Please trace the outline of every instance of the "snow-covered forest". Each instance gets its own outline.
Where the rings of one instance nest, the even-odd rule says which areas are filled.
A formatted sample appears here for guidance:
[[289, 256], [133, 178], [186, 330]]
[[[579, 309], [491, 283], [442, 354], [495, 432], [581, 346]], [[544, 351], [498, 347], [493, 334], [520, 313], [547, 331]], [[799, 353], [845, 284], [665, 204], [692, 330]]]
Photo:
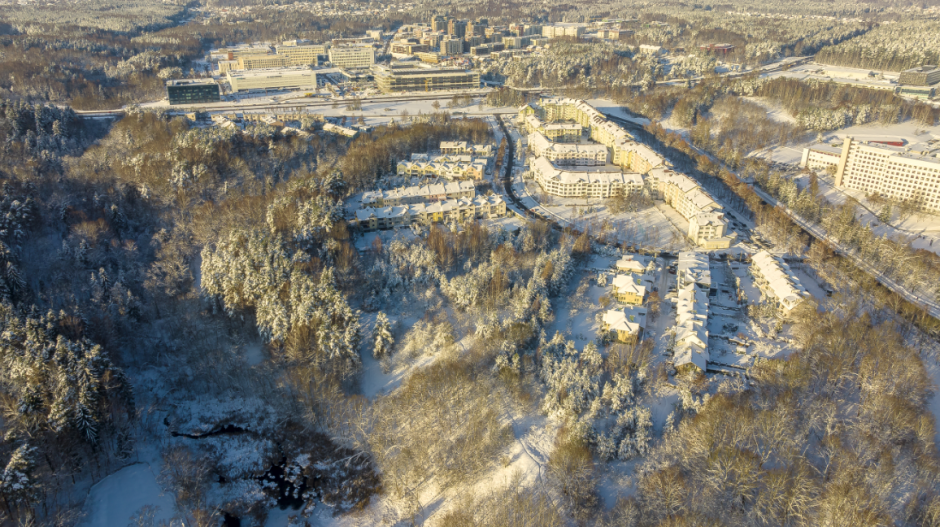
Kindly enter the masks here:
[[[754, 75], [727, 78], [714, 73], [720, 58], [697, 47], [727, 41], [737, 50], [721, 60], [757, 66], [786, 56], [810, 54], [840, 65], [895, 69], [931, 60], [935, 2], [744, 2], [708, 5], [613, 2], [584, 5], [507, 2], [410, 4], [332, 3], [336, 15], [318, 15], [295, 4], [225, 0], [204, 4], [91, 2], [0, 7], [0, 526], [194, 525], [291, 526], [425, 525], [456, 526], [863, 525], [940, 526], [940, 481], [935, 384], [940, 381], [940, 322], [798, 228], [783, 207], [814, 223], [885, 276], [929, 298], [940, 295], [940, 257], [877, 233], [856, 218], [854, 203], [832, 204], [819, 194], [817, 175], [771, 164], [750, 154], [855, 124], [908, 122], [934, 127], [940, 112], [933, 106], [865, 88]], [[482, 78], [501, 83], [476, 109], [521, 105], [537, 95], [512, 88], [539, 88], [577, 97], [609, 97], [614, 111], [649, 118], [629, 131], [722, 204], [739, 237], [735, 249], [702, 257], [712, 282], [697, 294], [706, 299], [705, 343], [713, 352], [705, 369], [674, 367], [678, 324], [677, 257], [662, 247], [630, 248], [607, 230], [581, 233], [524, 213], [364, 232], [352, 215], [365, 191], [398, 187], [397, 162], [451, 140], [496, 146], [501, 170], [524, 161], [523, 142], [507, 118], [459, 116], [450, 109], [371, 126], [351, 138], [322, 132], [312, 118], [286, 128], [257, 122], [226, 128], [134, 104], [161, 98], [164, 79], [205, 77], [204, 53], [212, 46], [264, 40], [361, 36], [367, 29], [391, 29], [439, 14], [490, 18], [490, 25], [618, 17], [633, 34], [618, 43], [556, 38], [540, 53], [480, 61]], [[760, 237], [788, 261], [813, 298], [787, 313], [779, 308], [749, 270], [747, 242]], [[628, 254], [656, 272], [640, 305], [627, 308], [612, 295], [610, 280]], [[683, 221], [646, 192], [604, 202], [623, 217], [654, 208], [664, 221]], [[608, 309], [644, 319], [643, 332], [626, 339], [603, 324]], [[640, 43], [688, 50], [669, 64], [637, 50]], [[83, 119], [74, 109], [125, 107], [114, 120]], [[474, 184], [478, 195], [510, 192], [490, 175]], [[374, 16], [342, 13], [353, 8], [374, 9]], [[755, 187], [782, 205], [766, 205]]]

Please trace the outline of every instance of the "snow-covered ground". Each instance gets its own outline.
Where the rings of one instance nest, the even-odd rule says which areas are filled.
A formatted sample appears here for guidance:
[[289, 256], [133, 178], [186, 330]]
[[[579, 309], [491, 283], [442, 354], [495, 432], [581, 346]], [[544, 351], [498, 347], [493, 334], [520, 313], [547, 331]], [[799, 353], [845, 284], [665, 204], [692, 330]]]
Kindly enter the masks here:
[[144, 506], [149, 506], [155, 509], [153, 517], [156, 523], [170, 520], [174, 515], [174, 500], [172, 496], [163, 492], [157, 482], [155, 474], [150, 464], [141, 462], [127, 466], [108, 476], [92, 487], [85, 504], [86, 517], [83, 525], [88, 527], [111, 526], [124, 526], [131, 523], [131, 518], [136, 516]]
[[527, 180], [523, 183], [520, 178], [515, 178], [513, 187], [516, 194], [528, 208], [533, 208], [545, 213], [562, 225], [570, 225], [581, 231], [588, 230], [596, 235], [607, 233], [622, 243], [635, 244], [645, 247], [674, 251], [682, 250], [690, 246], [685, 234], [689, 224], [669, 207], [657, 202], [655, 206], [635, 212], [626, 212], [615, 214], [610, 211], [605, 201], [576, 198], [567, 198], [551, 197], [548, 203], [540, 202], [541, 188], [532, 180]]

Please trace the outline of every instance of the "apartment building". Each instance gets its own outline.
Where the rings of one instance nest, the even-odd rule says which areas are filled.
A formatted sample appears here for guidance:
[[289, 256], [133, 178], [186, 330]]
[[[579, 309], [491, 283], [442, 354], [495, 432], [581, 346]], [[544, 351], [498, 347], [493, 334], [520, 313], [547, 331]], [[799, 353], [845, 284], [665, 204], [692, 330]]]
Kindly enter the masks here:
[[689, 229], [687, 235], [692, 240], [701, 248], [706, 250], [725, 249], [729, 248], [734, 238], [727, 235], [727, 222], [720, 212], [702, 212], [695, 215], [689, 219]]
[[533, 114], [524, 116], [523, 125], [528, 134], [536, 132], [540, 133], [548, 138], [551, 142], [577, 142], [581, 139], [583, 127], [579, 123], [561, 122], [543, 122], [540, 118]]
[[544, 191], [552, 195], [562, 197], [585, 197], [602, 199], [617, 195], [623, 195], [642, 190], [643, 186], [643, 179], [639, 174], [629, 173], [624, 173], [618, 169], [614, 171], [597, 168], [586, 170], [574, 170], [562, 169], [555, 166], [546, 158], [538, 157], [530, 165], [530, 169], [536, 181]]
[[351, 138], [355, 138], [359, 132], [358, 130], [342, 126], [327, 122], [323, 124], [323, 130], [327, 132]]
[[441, 40], [440, 45], [440, 52], [445, 55], [452, 56], [462, 55], [463, 51], [463, 40], [452, 38], [446, 38]]
[[645, 329], [647, 317], [647, 308], [639, 306], [628, 306], [624, 308], [606, 311], [602, 319], [602, 331], [608, 334], [612, 334], [617, 341], [624, 343], [628, 343], [636, 341], [641, 338]]
[[440, 144], [441, 153], [445, 155], [470, 155], [486, 157], [491, 157], [493, 154], [493, 145], [471, 144], [466, 141], [442, 141]]
[[842, 145], [842, 149], [835, 176], [835, 185], [863, 191], [869, 194], [877, 193], [885, 197], [903, 200], [910, 199], [917, 200], [927, 209], [940, 211], [940, 143], [934, 141], [898, 147], [882, 143], [859, 141], [847, 136]]
[[613, 280], [612, 293], [615, 299], [620, 302], [631, 305], [639, 305], [643, 304], [646, 294], [646, 288], [641, 282], [640, 278], [629, 275], [618, 274]]
[[405, 205], [374, 208], [361, 208], [355, 212], [355, 224], [362, 230], [369, 231], [409, 226], [414, 223], [447, 223], [500, 217], [506, 214], [507, 210], [505, 201], [497, 195], [469, 198], [450, 199], [429, 203], [417, 203]]
[[330, 62], [335, 67], [350, 69], [369, 69], [375, 62], [375, 55], [373, 47], [369, 44], [350, 44], [331, 47], [328, 52]]
[[762, 251], [752, 256], [749, 271], [754, 278], [754, 282], [762, 292], [765, 299], [769, 300], [779, 308], [785, 315], [790, 313], [806, 299], [812, 297], [784, 261], [766, 251]]
[[566, 166], [602, 166], [607, 164], [609, 150], [603, 144], [580, 144], [551, 142], [542, 132], [535, 131], [528, 135], [528, 146], [534, 156], [546, 158], [554, 164]]
[[442, 201], [450, 199], [471, 198], [476, 196], [475, 186], [471, 182], [465, 181], [447, 183], [402, 187], [389, 190], [382, 190], [365, 192], [361, 200], [361, 208], [399, 206], [427, 202]]
[[687, 176], [659, 166], [647, 174], [646, 185], [655, 196], [660, 198], [689, 222], [688, 237], [704, 249], [724, 249], [730, 247], [734, 237], [727, 235], [727, 222], [723, 216], [721, 207], [693, 180]]
[[424, 63], [407, 63], [402, 62], [386, 65], [374, 65], [371, 69], [378, 87], [383, 93], [417, 91], [455, 90], [464, 89], [475, 89], [480, 87], [480, 75], [478, 71], [459, 68], [443, 68]]
[[520, 111], [520, 119], [527, 129], [532, 126], [526, 123], [531, 115], [548, 122], [563, 121], [572, 121], [590, 130], [590, 138], [596, 142], [605, 145], [611, 152], [611, 162], [629, 171], [641, 173], [646, 173], [653, 168], [664, 165], [665, 159], [660, 156], [647, 146], [637, 142], [631, 134], [618, 125], [608, 120], [605, 115], [583, 100], [558, 97], [542, 98], [539, 103], [526, 105]]
[[693, 285], [706, 292], [710, 291], [712, 286], [708, 255], [692, 251], [686, 251], [678, 253], [677, 270], [677, 282], [679, 290], [689, 285]]
[[576, 23], [557, 23], [555, 24], [542, 26], [542, 36], [549, 38], [565, 37], [566, 36], [579, 38], [583, 36], [586, 30], [586, 24]]
[[699, 289], [692, 283], [678, 289], [677, 297], [673, 300], [676, 304], [676, 324], [674, 333], [673, 352], [673, 365], [678, 370], [694, 370], [705, 372], [709, 361], [708, 340], [709, 336], [707, 327], [708, 319], [709, 303], [707, 294]]
[[413, 154], [411, 159], [400, 161], [397, 165], [397, 172], [398, 176], [419, 177], [437, 177], [451, 180], [464, 179], [480, 180], [484, 178], [490, 159], [468, 155], [451, 155], [429, 156], [425, 154]]

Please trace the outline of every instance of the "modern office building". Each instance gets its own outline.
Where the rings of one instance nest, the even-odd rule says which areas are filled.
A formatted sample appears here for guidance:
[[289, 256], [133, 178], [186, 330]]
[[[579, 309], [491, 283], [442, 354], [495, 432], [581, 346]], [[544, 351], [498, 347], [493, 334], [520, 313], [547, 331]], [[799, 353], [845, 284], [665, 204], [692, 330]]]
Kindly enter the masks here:
[[899, 79], [899, 84], [905, 85], [922, 86], [929, 86], [940, 82], [940, 68], [933, 65], [926, 65], [918, 68], [914, 68], [901, 72]]
[[220, 102], [220, 87], [215, 81], [208, 79], [184, 79], [182, 80], [171, 80], [166, 82], [166, 87], [167, 97], [170, 105], [200, 103]]
[[477, 89], [480, 85], [480, 75], [478, 71], [468, 70], [461, 68], [442, 68], [424, 63], [412, 63], [399, 62], [388, 65], [373, 65], [372, 70], [377, 86], [383, 93], [417, 91], [454, 90]]
[[370, 45], [343, 45], [331, 47], [328, 52], [330, 61], [334, 67], [352, 69], [369, 69], [375, 62], [375, 57], [374, 48]]
[[921, 100], [929, 100], [934, 98], [937, 94], [935, 86], [909, 86], [905, 85], [897, 88], [897, 94], [903, 97], [909, 97]]
[[281, 68], [290, 66], [290, 60], [286, 57], [269, 53], [268, 55], [252, 55], [239, 57], [236, 62], [235, 70], [253, 70], [260, 69]]
[[300, 45], [296, 46], [276, 46], [277, 55], [285, 57], [290, 60], [288, 65], [294, 66], [307, 65], [311, 65], [315, 66], [319, 64], [319, 56], [328, 55], [328, 45]]
[[392, 42], [390, 46], [390, 51], [392, 54], [409, 55], [413, 55], [417, 53], [425, 53], [430, 51], [430, 45], [404, 41], [399, 41], [397, 42]]
[[245, 71], [229, 71], [226, 75], [233, 92], [257, 90], [306, 89], [315, 89], [317, 84], [315, 72], [307, 67], [295, 67], [291, 68], [267, 69]]

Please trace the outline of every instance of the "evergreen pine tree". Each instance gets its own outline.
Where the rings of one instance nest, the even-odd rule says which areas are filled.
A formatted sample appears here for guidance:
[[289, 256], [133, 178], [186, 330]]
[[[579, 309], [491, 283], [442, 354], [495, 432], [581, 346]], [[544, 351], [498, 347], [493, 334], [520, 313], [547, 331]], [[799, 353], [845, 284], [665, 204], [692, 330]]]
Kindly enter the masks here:
[[387, 317], [384, 312], [379, 312], [377, 316], [376, 323], [372, 333], [373, 349], [373, 354], [376, 359], [381, 359], [390, 355], [394, 341], [391, 331], [391, 325]]

